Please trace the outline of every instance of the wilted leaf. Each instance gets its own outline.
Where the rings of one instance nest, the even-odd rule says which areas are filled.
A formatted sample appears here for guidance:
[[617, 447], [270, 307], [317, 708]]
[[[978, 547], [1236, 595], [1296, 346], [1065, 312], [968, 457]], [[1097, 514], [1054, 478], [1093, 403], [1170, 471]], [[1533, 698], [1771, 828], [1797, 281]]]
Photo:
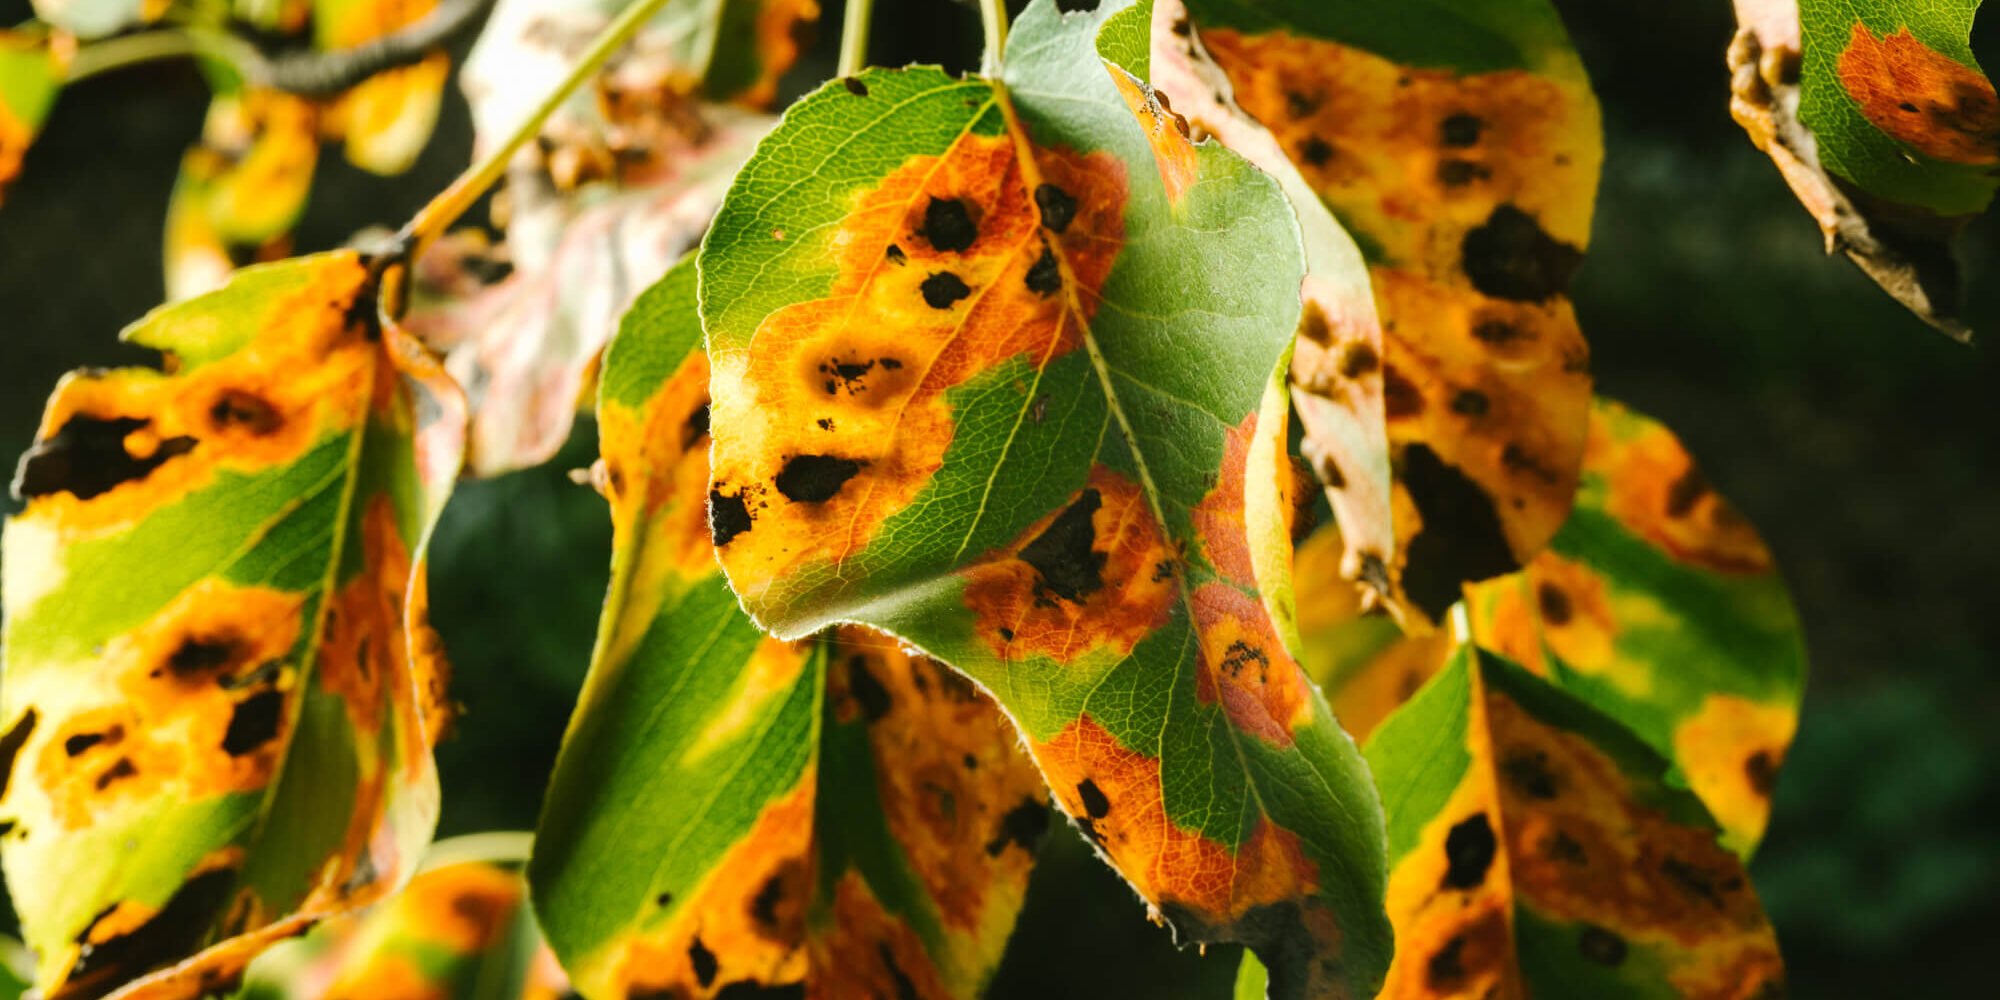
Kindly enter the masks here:
[[318, 110], [309, 100], [267, 89], [252, 89], [217, 96], [209, 107], [201, 142], [185, 155], [168, 208], [164, 254], [168, 298], [181, 300], [222, 287], [237, 266], [284, 257], [290, 250], [290, 232], [304, 211], [318, 158]]
[[1768, 551], [1751, 525], [1712, 489], [1676, 438], [1662, 426], [1609, 401], [1593, 408], [1590, 441], [1575, 511], [1547, 549], [1521, 573], [1474, 588], [1468, 602], [1475, 636], [1624, 724], [1676, 767], [1724, 828], [1724, 844], [1747, 856], [1760, 837], [1769, 816], [1771, 785], [1795, 730], [1806, 665], [1800, 624]]
[[540, 935], [528, 905], [518, 857], [499, 857], [493, 846], [525, 847], [526, 835], [479, 834], [438, 843], [423, 868], [403, 890], [369, 910], [330, 919], [304, 938], [274, 947], [250, 966], [237, 1000], [557, 1000], [568, 994], [568, 983]]
[[547, 935], [585, 993], [595, 997], [735, 995], [759, 987], [828, 996], [975, 997], [997, 964], [1022, 899], [1035, 848], [1048, 821], [1046, 794], [997, 707], [949, 669], [851, 627], [833, 639], [791, 643], [764, 636], [742, 611], [718, 572], [707, 520], [708, 377], [689, 261], [676, 268], [637, 303], [607, 357], [600, 403], [604, 487], [612, 503], [615, 535], [613, 578], [593, 664], [546, 802], [531, 874]]
[[373, 899], [407, 878], [435, 820], [437, 786], [429, 748], [442, 722], [442, 654], [425, 621], [424, 543], [459, 464], [463, 411], [454, 386], [403, 332], [376, 322], [371, 278], [359, 256], [342, 251], [246, 270], [215, 294], [158, 310], [126, 331], [126, 340], [167, 353], [169, 368], [76, 373], [59, 385], [14, 485], [26, 508], [5, 526], [5, 784], [0, 852], [26, 937], [39, 955], [38, 985], [51, 997], [192, 996], [229, 981], [258, 949], [326, 915]]
[[1302, 289], [1303, 311], [1291, 369], [1292, 398], [1304, 430], [1304, 446], [1340, 526], [1344, 549], [1340, 558], [1317, 569], [1338, 578], [1369, 581], [1372, 587], [1386, 587], [1386, 568], [1395, 550], [1382, 379], [1378, 365], [1356, 366], [1355, 359], [1380, 357], [1384, 345], [1366, 265], [1358, 249], [1273, 134], [1235, 104], [1229, 80], [1203, 49], [1180, 0], [1162, 0], [1155, 4], [1152, 33], [1152, 79], [1196, 129], [1212, 135], [1274, 177], [1284, 189], [1301, 224], [1307, 269]]
[[[347, 159], [360, 168], [388, 176], [408, 170], [429, 141], [438, 115], [450, 68], [448, 55], [440, 49], [409, 65], [389, 68], [370, 77], [333, 100], [325, 110], [324, 127], [328, 135], [342, 137]], [[313, 42], [317, 48], [328, 51], [351, 49], [409, 27], [437, 8], [439, 0], [313, 0]]]
[[687, 134], [659, 133], [643, 158], [624, 156], [617, 177], [565, 190], [551, 173], [554, 161], [516, 167], [508, 181], [509, 217], [504, 249], [495, 253], [478, 234], [454, 234], [421, 261], [409, 328], [428, 343], [447, 352], [449, 369], [467, 389], [474, 408], [469, 464], [478, 474], [493, 474], [544, 462], [566, 441], [579, 404], [587, 395], [599, 356], [633, 298], [697, 243], [733, 175], [770, 123], [769, 117], [720, 107], [688, 108]]
[[1386, 349], [1378, 356], [1355, 344], [1335, 360], [1334, 375], [1381, 377], [1394, 480], [1395, 552], [1381, 577], [1397, 612], [1420, 624], [1435, 619], [1459, 597], [1461, 584], [1510, 572], [1541, 548], [1565, 519], [1581, 458], [1589, 396], [1588, 353], [1565, 291], [1588, 239], [1602, 146], [1598, 109], [1581, 64], [1548, 0], [1432, 5], [1419, 18], [1362, 0], [1188, 0], [1202, 41], [1233, 82], [1236, 101], [1266, 125], [1369, 258]]
[[1979, 0], [1736, 0], [1740, 29], [1730, 51], [1733, 114], [1759, 147], [1767, 152], [1825, 234], [1828, 252], [1842, 250], [1887, 291], [1940, 331], [1964, 341], [1972, 334], [1957, 318], [1960, 278], [1950, 243], [1966, 220], [1986, 209], [1997, 187], [1994, 165], [2000, 162], [2000, 99], [1974, 59], [1968, 40]]
[[1397, 955], [1382, 997], [1529, 997], [1751, 998], [1783, 995], [1782, 967], [1772, 931], [1738, 858], [1716, 842], [1716, 829], [1696, 798], [1669, 782], [1669, 765], [1614, 721], [1494, 654], [1463, 646], [1444, 669], [1374, 734], [1366, 751], [1387, 806], [1391, 865], [1388, 905], [1397, 930]]
[[790, 637], [848, 620], [879, 626], [959, 668], [992, 690], [1020, 726], [1059, 801], [1186, 941], [1247, 941], [1272, 962], [1279, 996], [1372, 995], [1390, 949], [1380, 904], [1380, 813], [1358, 756], [1292, 658], [1284, 516], [1294, 478], [1285, 449], [1283, 368], [1298, 318], [1302, 264], [1296, 225], [1278, 185], [1218, 144], [1192, 144], [1152, 89], [1099, 51], [1143, 61], [1149, 6], [1115, 3], [1067, 17], [1038, 1], [1013, 28], [1003, 81], [952, 77], [934, 69], [874, 70], [829, 85], [795, 105], [738, 177], [701, 254], [701, 304], [714, 364], [715, 436], [710, 522], [731, 584], [760, 623]]
[[18, 29], [0, 29], [0, 201], [4, 200], [6, 186], [19, 175], [26, 150], [36, 136], [62, 86], [75, 45], [67, 36], [57, 35], [31, 26]]

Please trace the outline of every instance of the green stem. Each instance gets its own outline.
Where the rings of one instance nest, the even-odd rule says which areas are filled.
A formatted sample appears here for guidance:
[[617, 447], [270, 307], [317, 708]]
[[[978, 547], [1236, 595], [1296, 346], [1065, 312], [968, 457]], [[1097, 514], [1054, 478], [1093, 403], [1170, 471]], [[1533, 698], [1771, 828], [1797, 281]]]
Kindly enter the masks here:
[[469, 209], [505, 172], [514, 154], [539, 133], [547, 118], [587, 81], [665, 4], [666, 0], [636, 0], [603, 30], [569, 73], [516, 128], [508, 137], [457, 178], [413, 217], [399, 235], [399, 242], [410, 260]]
[[842, 30], [837, 76], [850, 76], [859, 72], [866, 67], [870, 24], [872, 17], [873, 0], [847, 0]]
[[79, 47], [69, 67], [66, 81], [72, 83], [124, 68], [150, 62], [203, 56], [215, 58], [234, 66], [249, 68], [265, 65], [264, 58], [254, 45], [227, 33], [194, 28], [172, 28], [114, 37]]
[[1008, 17], [1005, 0], [980, 0], [983, 32], [985, 43], [981, 67], [982, 75], [996, 79], [1000, 74], [1002, 56], [1008, 25]]

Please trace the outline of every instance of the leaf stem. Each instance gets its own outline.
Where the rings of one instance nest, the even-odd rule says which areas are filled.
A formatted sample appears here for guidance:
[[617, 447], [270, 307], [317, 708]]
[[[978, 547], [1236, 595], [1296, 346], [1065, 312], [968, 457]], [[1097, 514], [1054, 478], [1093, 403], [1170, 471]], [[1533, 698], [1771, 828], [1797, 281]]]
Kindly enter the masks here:
[[858, 73], [866, 67], [870, 25], [872, 18], [873, 0], [847, 0], [842, 29], [837, 75], [845, 77]]
[[121, 69], [150, 62], [204, 56], [212, 57], [236, 66], [253, 67], [265, 65], [266, 61], [254, 45], [231, 34], [196, 28], [174, 28], [123, 35], [79, 46], [68, 68], [67, 82], [73, 83]]
[[1005, 0], [980, 0], [983, 33], [985, 42], [981, 66], [981, 75], [996, 79], [1000, 73], [1003, 50], [1008, 26], [1008, 17]]
[[666, 0], [636, 0], [603, 29], [565, 79], [545, 96], [539, 105], [522, 120], [507, 138], [488, 152], [420, 210], [398, 235], [400, 256], [411, 259], [469, 209], [504, 174], [514, 154], [539, 133], [543, 124], [577, 89], [589, 80], [665, 4]]

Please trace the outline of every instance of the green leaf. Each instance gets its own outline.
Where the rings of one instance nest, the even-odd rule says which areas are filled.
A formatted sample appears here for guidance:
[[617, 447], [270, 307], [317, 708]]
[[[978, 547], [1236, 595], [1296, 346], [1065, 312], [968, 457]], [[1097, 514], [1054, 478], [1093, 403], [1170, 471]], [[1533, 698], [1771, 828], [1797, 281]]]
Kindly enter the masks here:
[[1966, 220], [1987, 209], [2000, 182], [2000, 97], [1974, 58], [1968, 39], [1980, 0], [1737, 0], [1740, 29], [1728, 53], [1732, 72], [1732, 113], [1758, 146], [1767, 152], [1826, 236], [1828, 253], [1840, 248], [1889, 293], [1945, 334], [1968, 341], [1971, 333], [1958, 318], [1960, 276], [1950, 246]]
[[478, 834], [437, 843], [420, 871], [402, 891], [368, 910], [329, 919], [303, 938], [273, 947], [252, 963], [234, 1000], [302, 1000], [416, 997], [460, 998], [464, 1000], [540, 1000], [564, 995], [570, 986], [545, 945], [526, 901], [526, 885], [519, 870], [527, 835]]
[[675, 268], [635, 304], [606, 358], [599, 408], [605, 482], [616, 530], [611, 586], [592, 667], [546, 800], [531, 872], [537, 908], [554, 948], [586, 995], [712, 995], [719, 990], [806, 985], [818, 996], [975, 997], [996, 966], [1023, 897], [1034, 847], [1047, 823], [1046, 794], [997, 707], [949, 670], [857, 629], [799, 644], [766, 637], [742, 611], [720, 576], [707, 519], [708, 371], [694, 299], [695, 270], [691, 260]]
[[1713, 490], [1671, 431], [1611, 401], [1594, 406], [1588, 456], [1574, 512], [1545, 552], [1520, 573], [1476, 587], [1469, 596], [1474, 634], [1482, 644], [1502, 652], [1624, 724], [1668, 761], [1722, 825], [1725, 845], [1748, 858], [1768, 820], [1773, 782], [1795, 731], [1806, 669], [1802, 629], [1772, 557], [1750, 524]]
[[1737, 857], [1716, 843], [1716, 829], [1696, 798], [1670, 783], [1667, 763], [1616, 722], [1494, 654], [1463, 646], [1444, 669], [1372, 736], [1366, 751], [1388, 811], [1391, 872], [1387, 905], [1397, 930], [1398, 953], [1384, 997], [1530, 996], [1737, 997], [1781, 995], [1783, 974], [1774, 936]]
[[1038, 1], [1013, 26], [1002, 80], [951, 77], [936, 69], [872, 70], [823, 88], [794, 106], [739, 176], [702, 250], [700, 300], [714, 366], [713, 529], [728, 579], [760, 625], [796, 637], [845, 620], [877, 626], [950, 663], [992, 691], [1017, 722], [1060, 803], [1185, 941], [1246, 941], [1270, 963], [1277, 996], [1373, 995], [1391, 948], [1381, 908], [1380, 816], [1358, 754], [1294, 662], [1288, 643], [1284, 365], [1297, 320], [1303, 267], [1297, 227], [1279, 185], [1218, 144], [1192, 144], [1152, 89], [1100, 54], [1143, 51], [1144, 18], [1122, 2], [1067, 16]]
[[45, 996], [90, 997], [141, 990], [190, 996], [229, 978], [261, 947], [325, 915], [375, 899], [407, 879], [435, 821], [437, 789], [429, 748], [442, 722], [442, 655], [425, 621], [424, 544], [459, 465], [463, 412], [455, 387], [402, 330], [375, 322], [372, 279], [357, 254], [339, 251], [243, 271], [219, 292], [156, 311], [126, 331], [124, 339], [169, 355], [169, 373], [139, 368], [72, 374], [59, 385], [14, 485], [25, 508], [5, 529], [5, 786], [0, 853]]
[[[1543, 546], [1565, 519], [1580, 465], [1590, 390], [1587, 351], [1566, 291], [1588, 238], [1603, 149], [1599, 113], [1589, 82], [1549, 0], [1430, 0], [1414, 10], [1350, 0], [1188, 0], [1200, 43], [1227, 74], [1237, 103], [1264, 125], [1368, 258], [1383, 335], [1379, 353], [1363, 341], [1329, 343], [1338, 353], [1312, 377], [1328, 393], [1381, 394], [1394, 478], [1392, 552], [1356, 544], [1346, 570], [1374, 584], [1398, 618], [1426, 628], [1459, 598], [1460, 585], [1513, 571]], [[1329, 486], [1339, 490], [1347, 477], [1320, 469]], [[1379, 538], [1380, 526], [1363, 521], [1355, 527]]]
[[20, 172], [24, 154], [39, 131], [65, 80], [71, 46], [31, 24], [18, 29], [0, 29], [0, 198], [4, 198], [5, 188]]

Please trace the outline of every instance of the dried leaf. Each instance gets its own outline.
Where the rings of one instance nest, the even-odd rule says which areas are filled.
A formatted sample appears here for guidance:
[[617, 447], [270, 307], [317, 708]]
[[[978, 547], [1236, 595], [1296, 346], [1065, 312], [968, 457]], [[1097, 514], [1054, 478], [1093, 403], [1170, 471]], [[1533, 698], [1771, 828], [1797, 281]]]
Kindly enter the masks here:
[[1058, 801], [1185, 941], [1246, 941], [1272, 962], [1276, 996], [1370, 996], [1387, 961], [1377, 805], [1356, 752], [1292, 659], [1286, 522], [1294, 478], [1285, 447], [1284, 368], [1297, 321], [1303, 265], [1297, 228], [1279, 185], [1216, 143], [1192, 144], [1160, 96], [1110, 56], [1138, 62], [1146, 51], [1150, 5], [1114, 3], [1071, 16], [1037, 1], [1013, 27], [1002, 80], [955, 79], [935, 69], [873, 70], [833, 83], [794, 106], [738, 177], [700, 256], [702, 313], [714, 365], [712, 528], [731, 584], [760, 624], [791, 637], [843, 620], [879, 626], [960, 669], [994, 692], [1022, 730]]
[[1822, 0], [1735, 0], [1740, 29], [1729, 51], [1733, 114], [1759, 148], [1768, 153], [1825, 236], [1828, 253], [1843, 251], [1887, 292], [1933, 326], [1955, 339], [1970, 340], [1971, 332], [1958, 318], [1961, 278], [1950, 245], [1965, 222], [1988, 206], [1998, 185], [1992, 166], [2000, 160], [2000, 99], [1974, 59], [1967, 41], [1979, 0], [1838, 2]]
[[1235, 101], [1269, 128], [1371, 263], [1385, 350], [1342, 352], [1334, 373], [1382, 379], [1392, 469], [1395, 552], [1379, 573], [1363, 568], [1412, 627], [1423, 628], [1459, 598], [1461, 584], [1513, 571], [1543, 546], [1565, 518], [1581, 458], [1589, 396], [1588, 353], [1565, 291], [1588, 238], [1602, 148], [1598, 109], [1581, 64], [1548, 0], [1433, 6], [1420, 19], [1357, 0], [1249, 3], [1244, 0], [1188, 0], [1204, 45], [1233, 82]]
[[429, 748], [444, 720], [442, 651], [425, 621], [424, 545], [459, 463], [464, 410], [455, 386], [402, 330], [376, 322], [371, 279], [359, 256], [339, 251], [242, 271], [220, 292], [158, 310], [126, 331], [126, 340], [167, 353], [168, 368], [75, 373], [59, 386], [14, 485], [25, 508], [5, 530], [5, 784], [0, 852], [26, 937], [39, 954], [38, 987], [49, 997], [192, 997], [230, 981], [257, 950], [330, 914], [375, 899], [407, 879], [435, 821], [437, 785]]
[[679, 265], [637, 303], [607, 357], [600, 403], [604, 483], [614, 518], [613, 580], [593, 664], [545, 806], [531, 873], [541, 920], [581, 990], [592, 996], [711, 996], [789, 987], [825, 996], [975, 997], [997, 964], [1022, 898], [1035, 847], [1048, 821], [1046, 791], [994, 704], [949, 670], [857, 628], [800, 644], [768, 638], [744, 615], [718, 573], [707, 521], [708, 371], [694, 299], [693, 260]]
[[1368, 758], [1388, 805], [1391, 872], [1388, 901], [1399, 944], [1383, 998], [1562, 996], [1676, 998], [1747, 998], [1783, 995], [1783, 974], [1775, 937], [1738, 858], [1716, 842], [1716, 829], [1696, 798], [1671, 783], [1669, 765], [1617, 723], [1494, 654], [1464, 646], [1438, 675], [1377, 731], [1368, 744]]

